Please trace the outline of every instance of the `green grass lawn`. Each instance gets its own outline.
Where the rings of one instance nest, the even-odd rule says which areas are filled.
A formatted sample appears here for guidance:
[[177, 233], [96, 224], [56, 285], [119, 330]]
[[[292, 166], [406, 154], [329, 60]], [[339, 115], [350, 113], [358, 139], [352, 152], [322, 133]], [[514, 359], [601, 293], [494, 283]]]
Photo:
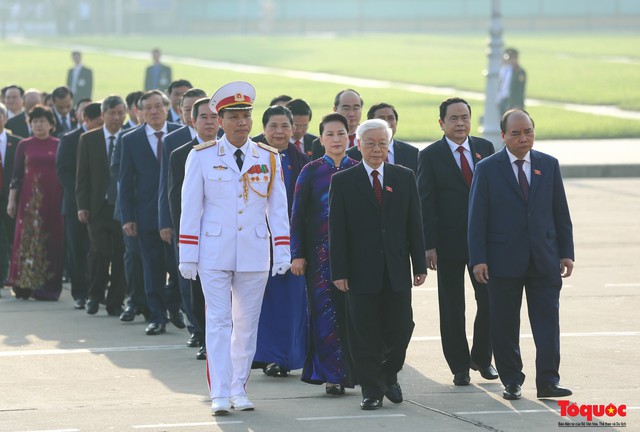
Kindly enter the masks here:
[[[30, 47], [0, 41], [3, 58], [12, 60], [0, 62], [0, 74], [3, 83], [14, 82], [47, 90], [64, 83], [71, 62], [68, 48], [58, 49], [60, 43], [145, 51], [159, 45], [166, 54], [214, 60], [338, 74], [436, 86], [446, 86], [482, 92], [485, 84], [482, 71], [486, 66], [486, 36], [481, 34], [450, 35], [371, 35], [333, 38], [329, 37], [217, 37], [199, 36], [166, 38], [161, 41], [147, 37], [61, 39], [57, 38], [39, 42], [52, 48]], [[528, 72], [527, 97], [579, 103], [615, 105], [627, 109], [640, 110], [640, 35], [517, 35], [505, 37], [505, 43], [520, 48], [521, 62]], [[286, 78], [272, 75], [238, 73], [172, 63], [174, 78], [183, 77], [210, 93], [230, 80], [247, 80], [254, 84], [258, 93], [256, 108], [261, 113], [271, 97], [283, 93], [308, 100], [317, 118], [331, 110], [333, 96], [345, 85]], [[640, 122], [578, 113], [547, 106], [536, 106], [529, 109], [538, 126], [537, 135], [541, 139], [640, 137]], [[437, 106], [444, 97], [386, 89], [358, 88], [365, 101], [365, 109], [373, 103], [384, 101], [394, 104], [400, 113], [398, 137], [411, 141], [426, 141], [438, 138], [441, 134], [437, 121]], [[103, 54], [85, 53], [84, 63], [94, 69], [95, 99], [111, 93], [125, 94], [142, 86], [144, 70], [150, 60], [135, 60]], [[481, 101], [471, 100], [475, 131], [484, 107]], [[632, 60], [626, 63], [612, 61], [612, 56]]]

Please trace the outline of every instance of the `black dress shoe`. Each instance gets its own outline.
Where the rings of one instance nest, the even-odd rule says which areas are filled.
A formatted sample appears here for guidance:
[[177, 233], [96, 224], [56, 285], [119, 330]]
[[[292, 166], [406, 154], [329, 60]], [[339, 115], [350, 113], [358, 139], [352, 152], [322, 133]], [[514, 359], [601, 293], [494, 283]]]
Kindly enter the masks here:
[[95, 300], [91, 299], [89, 299], [86, 305], [86, 310], [87, 314], [93, 315], [97, 313], [99, 308], [99, 302]]
[[127, 322], [132, 322], [135, 318], [136, 312], [134, 307], [132, 306], [127, 306], [127, 307], [122, 313], [119, 317], [120, 321]]
[[551, 398], [564, 397], [572, 395], [572, 391], [570, 389], [564, 388], [556, 384], [551, 384], [544, 386], [537, 389], [537, 398]]
[[115, 306], [107, 306], [106, 309], [109, 316], [115, 316], [120, 317], [123, 312], [123, 308], [119, 305]]
[[207, 360], [206, 347], [203, 345], [200, 349], [196, 355], [196, 359], [199, 360]]
[[165, 324], [151, 323], [146, 327], [145, 331], [147, 335], [156, 335], [160, 334], [165, 333], [166, 329], [166, 328]]
[[470, 381], [470, 376], [468, 372], [468, 371], [464, 372], [459, 372], [454, 374], [453, 382], [455, 386], [465, 386], [469, 385]]
[[187, 342], [187, 346], [190, 347], [198, 347], [200, 346], [200, 342], [198, 336], [195, 334], [191, 334], [191, 335]]
[[403, 402], [403, 398], [402, 391], [400, 387], [398, 382], [395, 383], [390, 385], [387, 390], [385, 394], [386, 397], [392, 402], [398, 404], [402, 402]]
[[505, 390], [503, 392], [503, 398], [507, 400], [517, 400], [521, 398], [521, 386], [517, 384], [509, 384], [505, 386]]
[[327, 383], [325, 388], [326, 394], [340, 396], [338, 395], [343, 395], [345, 394], [345, 390], [343, 385], [339, 384], [331, 383]]
[[170, 313], [170, 317], [169, 319], [172, 324], [179, 329], [183, 329], [187, 327], [186, 326], [182, 312], [178, 311], [174, 313]]
[[482, 367], [472, 362], [471, 363], [470, 368], [473, 370], [478, 371], [484, 379], [490, 380], [494, 380], [498, 378], [499, 376], [497, 370], [490, 363], [488, 366]]
[[364, 410], [374, 410], [378, 409], [382, 407], [382, 400], [374, 398], [364, 398], [361, 403], [361, 409]]
[[77, 298], [79, 299], [75, 299], [74, 304], [74, 309], [81, 310], [85, 309], [86, 301], [86, 300], [82, 298]]

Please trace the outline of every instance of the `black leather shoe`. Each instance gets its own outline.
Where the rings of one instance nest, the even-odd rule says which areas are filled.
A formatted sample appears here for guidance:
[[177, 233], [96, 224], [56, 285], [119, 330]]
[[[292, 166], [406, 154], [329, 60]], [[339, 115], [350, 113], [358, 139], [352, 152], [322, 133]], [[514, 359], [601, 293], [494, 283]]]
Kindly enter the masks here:
[[562, 387], [557, 384], [550, 384], [543, 387], [537, 389], [537, 398], [551, 398], [564, 397], [572, 395], [572, 390]]
[[131, 306], [127, 306], [127, 307], [122, 313], [119, 317], [120, 321], [127, 322], [132, 322], [135, 318], [136, 313], [135, 308]]
[[109, 316], [115, 316], [119, 317], [122, 313], [123, 315], [123, 310], [121, 306], [117, 305], [119, 306], [107, 306], [106, 309]]
[[203, 345], [200, 349], [196, 355], [196, 359], [199, 360], [207, 360], [206, 347]]
[[362, 410], [374, 410], [378, 409], [382, 407], [382, 400], [373, 398], [364, 398], [361, 403], [360, 405]]
[[331, 383], [327, 383], [325, 388], [326, 394], [340, 396], [338, 395], [343, 395], [345, 394], [345, 390], [343, 385], [339, 384]]
[[82, 298], [79, 298], [74, 301], [74, 309], [78, 310], [82, 310], [85, 309], [86, 301], [86, 300]]
[[200, 345], [199, 339], [196, 334], [191, 334], [191, 335], [187, 342], [187, 346], [190, 347], [199, 347]]
[[509, 384], [505, 386], [505, 390], [503, 392], [503, 398], [507, 400], [517, 400], [521, 398], [521, 386], [517, 384]]
[[481, 367], [476, 364], [472, 362], [470, 366], [471, 369], [479, 372], [484, 379], [490, 380], [494, 380], [498, 378], [499, 376], [497, 370], [490, 363], [489, 365], [485, 367]]
[[165, 324], [151, 323], [146, 327], [145, 331], [147, 335], [156, 335], [160, 334], [165, 333], [166, 329], [166, 328]]
[[86, 305], [86, 310], [87, 314], [93, 315], [97, 313], [99, 309], [99, 302], [95, 300], [91, 299], [89, 299]]
[[453, 382], [455, 386], [465, 386], [469, 385], [470, 381], [470, 376], [468, 372], [468, 371], [464, 372], [459, 372], [454, 374]]
[[275, 363], [269, 363], [266, 367], [265, 365], [264, 371], [265, 375], [273, 377], [287, 377], [289, 371], [285, 369], [281, 366]]
[[402, 391], [400, 387], [398, 382], [395, 383], [390, 385], [387, 390], [385, 394], [386, 397], [392, 402], [398, 404], [402, 402], [403, 402], [403, 398]]
[[178, 311], [174, 313], [170, 313], [170, 317], [169, 319], [172, 324], [179, 329], [183, 329], [187, 327], [186, 326], [182, 312]]

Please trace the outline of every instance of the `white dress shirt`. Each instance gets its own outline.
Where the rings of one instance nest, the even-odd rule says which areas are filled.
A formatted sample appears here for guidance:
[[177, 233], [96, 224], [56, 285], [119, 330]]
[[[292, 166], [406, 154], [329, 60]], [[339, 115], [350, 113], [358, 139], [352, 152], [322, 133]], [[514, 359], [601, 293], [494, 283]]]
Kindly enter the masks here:
[[[362, 162], [366, 171], [368, 175], [369, 181], [373, 188], [373, 177], [371, 174], [374, 169], [367, 164], [363, 158]], [[376, 169], [375, 170], [379, 172], [378, 178], [382, 187], [384, 184], [383, 178], [384, 176], [384, 163], [383, 163]]]
[[156, 132], [163, 131], [162, 139], [164, 144], [164, 139], [167, 134], [167, 123], [165, 122], [160, 130], [156, 131], [151, 127], [147, 123], [145, 126], [145, 131], [151, 148], [157, 159], [158, 157], [158, 139], [155, 135]]
[[[525, 160], [522, 167], [526, 177], [530, 186], [531, 183], [531, 169], [530, 152], [527, 152], [523, 159]], [[509, 157], [512, 168], [517, 181], [519, 184], [518, 171], [518, 167], [514, 162], [519, 159], [515, 156], [507, 149], [507, 153]]]
[[449, 138], [445, 136], [445, 138], [453, 154], [455, 160], [459, 168], [462, 169], [460, 157], [461, 155], [457, 149], [461, 146], [465, 149], [464, 151], [464, 155], [472, 172], [474, 172], [474, 168], [475, 169], [471, 153], [468, 137], [464, 140], [463, 144], [459, 145], [453, 141], [449, 140]]

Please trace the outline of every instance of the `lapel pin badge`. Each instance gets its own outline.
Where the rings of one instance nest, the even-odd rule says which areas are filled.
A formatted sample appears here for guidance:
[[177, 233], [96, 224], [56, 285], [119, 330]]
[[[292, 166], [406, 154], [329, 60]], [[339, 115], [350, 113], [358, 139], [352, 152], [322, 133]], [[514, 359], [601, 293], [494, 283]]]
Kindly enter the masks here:
[[476, 158], [478, 159], [482, 159], [481, 155], [479, 153], [475, 153]]
[[387, 186], [385, 187], [386, 191], [391, 192], [393, 192], [393, 189], [389, 186]]
[[541, 171], [536, 169], [534, 169], [534, 174], [537, 175], [541, 175]]

